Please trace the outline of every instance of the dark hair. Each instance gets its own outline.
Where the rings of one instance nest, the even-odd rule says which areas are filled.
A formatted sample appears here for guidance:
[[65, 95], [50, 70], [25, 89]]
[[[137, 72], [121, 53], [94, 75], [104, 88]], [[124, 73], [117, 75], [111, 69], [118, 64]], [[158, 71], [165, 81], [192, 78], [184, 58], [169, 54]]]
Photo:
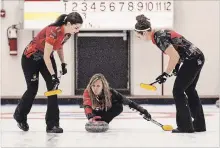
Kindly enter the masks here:
[[151, 31], [152, 30], [150, 21], [149, 20], [151, 19], [149, 19], [145, 16], [142, 14], [143, 15], [139, 15], [136, 17], [137, 23], [135, 25], [135, 29], [138, 33], [143, 34], [143, 30], [144, 32], [146, 29], [150, 29], [146, 31]]
[[82, 24], [83, 22], [83, 20], [81, 16], [78, 12], [71, 12], [73, 13], [65, 14], [60, 15], [54, 23], [50, 24], [50, 26], [61, 26], [65, 24], [67, 24], [67, 22], [70, 22], [72, 24]]

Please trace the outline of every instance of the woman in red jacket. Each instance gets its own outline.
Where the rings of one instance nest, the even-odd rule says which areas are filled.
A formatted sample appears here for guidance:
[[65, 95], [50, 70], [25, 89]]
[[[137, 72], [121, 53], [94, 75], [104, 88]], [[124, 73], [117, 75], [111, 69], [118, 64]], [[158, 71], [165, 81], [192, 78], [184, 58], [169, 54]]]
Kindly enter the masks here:
[[[183, 36], [172, 30], [166, 29], [152, 30], [151, 23], [149, 19], [143, 15], [136, 16], [137, 23], [135, 25], [135, 30], [137, 37], [142, 39], [146, 41], [150, 40], [164, 53], [169, 56], [169, 60], [168, 65], [165, 71], [155, 79], [161, 84], [164, 83], [171, 73], [177, 76], [174, 83], [173, 92], [173, 96], [175, 101], [176, 109], [176, 118], [177, 128], [172, 131], [174, 133], [186, 133], [201, 132], [206, 131], [205, 116], [204, 118], [203, 108], [198, 94], [196, 90], [196, 86], [202, 69], [205, 62], [205, 58], [203, 52], [197, 47]], [[194, 119], [192, 122], [192, 117]]]
[[[55, 50], [58, 54], [61, 62], [62, 72], [63, 75], [67, 73], [66, 64], [64, 60], [63, 45], [71, 36], [71, 34], [74, 34], [78, 32], [83, 22], [82, 18], [79, 13], [73, 12], [69, 14], [64, 14], [58, 17], [56, 21], [48, 26], [42, 29], [32, 41], [26, 47], [22, 56], [22, 67], [27, 85], [27, 90], [23, 95], [16, 109], [14, 115], [14, 119], [18, 122], [18, 127], [24, 131], [29, 131], [29, 126], [27, 122], [27, 116], [32, 106], [33, 102], [38, 90], [39, 76], [40, 72], [46, 82], [48, 92], [49, 91], [59, 84], [59, 80], [57, 77], [57, 68], [53, 54]], [[45, 116], [47, 126], [46, 131], [49, 133], [62, 133], [63, 129], [59, 125], [59, 110], [57, 96], [58, 95], [48, 96], [48, 99], [46, 117]]]
[[110, 88], [108, 83], [103, 74], [96, 74], [94, 75], [93, 75], [88, 84], [83, 94], [83, 103], [85, 111], [86, 117], [87, 117], [89, 121], [95, 121], [99, 120], [104, 121], [109, 124], [112, 120], [112, 119], [119, 115], [123, 110], [123, 105], [127, 105], [131, 108], [138, 110], [141, 113], [149, 120], [151, 119], [151, 116], [146, 109], [145, 109], [134, 102], [126, 98], [121, 94], [114, 89]]

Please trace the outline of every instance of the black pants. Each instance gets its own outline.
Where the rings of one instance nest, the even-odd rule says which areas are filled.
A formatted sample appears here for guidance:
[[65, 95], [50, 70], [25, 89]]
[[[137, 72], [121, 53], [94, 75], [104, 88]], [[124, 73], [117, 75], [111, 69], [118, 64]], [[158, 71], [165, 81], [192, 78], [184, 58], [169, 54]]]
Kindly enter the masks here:
[[[200, 75], [201, 70], [205, 61], [204, 55], [202, 54], [196, 58], [189, 60], [185, 60], [178, 73], [176, 79], [174, 83], [173, 94], [175, 102], [176, 108], [176, 121], [178, 128], [182, 130], [182, 131], [197, 130], [206, 130], [206, 126], [205, 121], [202, 105], [200, 99], [196, 90], [196, 86]], [[192, 116], [194, 120], [192, 122]]]
[[118, 104], [120, 103], [112, 105], [112, 108], [107, 111], [102, 111], [98, 110], [100, 111], [93, 110], [93, 113], [97, 116], [101, 116], [101, 120], [107, 122], [105, 123], [110, 123], [112, 120], [114, 118], [120, 114], [123, 110], [123, 108], [122, 104]]
[[[27, 86], [27, 89], [19, 102], [14, 114], [15, 119], [19, 122], [26, 122], [27, 120], [27, 116], [31, 109], [34, 100], [38, 90], [39, 76], [39, 72], [42, 75], [46, 83], [47, 89], [48, 91], [53, 89], [52, 81], [52, 77], [45, 64], [42, 53], [38, 53], [33, 54], [30, 58], [26, 58], [25, 54], [22, 57], [22, 67], [24, 74]], [[59, 111], [58, 104], [57, 95], [53, 95], [48, 97], [46, 116], [45, 119], [46, 119], [46, 123], [48, 127], [52, 127], [55, 125], [59, 125]], [[52, 55], [51, 59], [52, 63], [55, 73], [57, 73], [57, 69], [55, 61]]]

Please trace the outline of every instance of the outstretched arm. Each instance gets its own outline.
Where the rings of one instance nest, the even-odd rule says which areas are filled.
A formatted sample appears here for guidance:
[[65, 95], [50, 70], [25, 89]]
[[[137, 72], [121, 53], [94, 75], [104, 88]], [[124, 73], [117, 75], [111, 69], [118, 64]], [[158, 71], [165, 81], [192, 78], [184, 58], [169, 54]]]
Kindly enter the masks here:
[[121, 102], [125, 105], [127, 105], [131, 108], [136, 110], [140, 112], [141, 115], [144, 114], [144, 116], [147, 120], [151, 120], [151, 116], [146, 109], [145, 109], [141, 106], [135, 102], [127, 98], [123, 95], [115, 90], [112, 91], [116, 94], [116, 95], [118, 99], [118, 100], [123, 101]]
[[93, 112], [92, 109], [92, 103], [87, 90], [85, 90], [83, 94], [83, 102], [84, 110], [85, 114], [89, 121], [90, 118], [94, 118], [92, 117], [94, 116], [92, 112]]
[[84, 109], [86, 116], [89, 121], [96, 121], [101, 119], [101, 117], [99, 116], [97, 116], [93, 113], [92, 104], [89, 94], [87, 90], [85, 90], [83, 94], [83, 101]]

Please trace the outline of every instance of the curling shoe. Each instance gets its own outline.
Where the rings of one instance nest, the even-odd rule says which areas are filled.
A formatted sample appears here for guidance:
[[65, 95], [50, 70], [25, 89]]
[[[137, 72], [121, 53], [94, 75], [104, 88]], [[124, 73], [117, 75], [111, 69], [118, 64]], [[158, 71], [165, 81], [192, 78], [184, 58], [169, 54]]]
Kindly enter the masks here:
[[46, 132], [49, 133], [63, 133], [63, 129], [61, 127], [57, 126], [53, 126], [52, 128], [48, 127], [46, 128]]
[[177, 129], [173, 129], [172, 132], [173, 133], [194, 133], [196, 131], [192, 130], [188, 130], [184, 131], [179, 129], [180, 128], [175, 128]]

